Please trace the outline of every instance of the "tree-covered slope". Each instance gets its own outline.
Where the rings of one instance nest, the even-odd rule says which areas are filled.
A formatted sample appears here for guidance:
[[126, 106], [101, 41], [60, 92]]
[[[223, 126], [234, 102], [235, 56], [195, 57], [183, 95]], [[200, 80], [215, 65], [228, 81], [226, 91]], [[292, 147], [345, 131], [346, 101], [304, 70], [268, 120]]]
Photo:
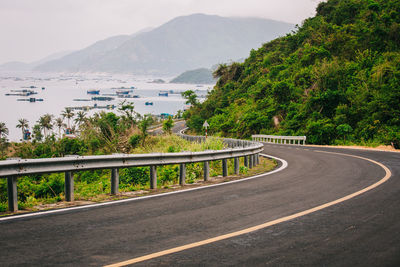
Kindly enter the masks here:
[[212, 71], [208, 69], [204, 68], [199, 68], [201, 69], [198, 69], [187, 71], [181, 74], [170, 81], [170, 83], [179, 83], [198, 84], [214, 84], [215, 82], [214, 77], [213, 79]]
[[229, 136], [247, 137], [256, 133], [295, 135], [307, 135], [309, 143], [322, 144], [342, 143], [348, 141], [359, 143], [382, 143], [399, 145], [400, 137], [400, 0], [330, 0], [319, 4], [316, 16], [307, 20], [291, 34], [264, 44], [260, 49], [251, 51], [244, 63], [234, 63], [230, 65], [220, 65], [214, 74], [219, 78], [217, 84], [204, 103], [193, 106], [186, 114], [189, 126], [200, 131], [204, 118], [209, 122], [211, 132]]

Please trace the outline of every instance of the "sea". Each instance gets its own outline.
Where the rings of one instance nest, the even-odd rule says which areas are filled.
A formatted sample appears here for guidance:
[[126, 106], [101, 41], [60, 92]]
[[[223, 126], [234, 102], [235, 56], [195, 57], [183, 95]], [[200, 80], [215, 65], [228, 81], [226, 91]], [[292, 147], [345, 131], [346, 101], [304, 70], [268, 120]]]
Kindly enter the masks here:
[[[148, 114], [159, 115], [163, 113], [174, 115], [180, 110], [187, 109], [186, 100], [182, 98], [181, 93], [187, 90], [194, 90], [201, 101], [215, 85], [177, 84], [167, 82], [174, 77], [161, 77], [139, 76], [124, 74], [86, 73], [50, 73], [28, 72], [0, 72], [0, 122], [4, 122], [9, 130], [8, 140], [15, 142], [21, 141], [22, 136], [21, 129], [16, 127], [20, 118], [28, 119], [30, 130], [40, 117], [47, 113], [52, 115], [56, 118], [61, 116], [62, 111], [67, 107], [98, 106], [116, 106], [116, 109], [91, 109], [86, 113], [90, 116], [99, 111], [119, 113], [117, 106], [124, 100], [134, 103], [135, 111], [141, 114]], [[135, 95], [139, 98], [120, 98], [114, 95], [118, 91], [129, 91], [129, 95]], [[37, 93], [29, 96], [19, 96], [11, 94], [18, 94], [22, 90], [31, 90]], [[112, 97], [112, 101], [93, 101], [92, 98], [101, 96]], [[99, 95], [91, 95], [86, 92], [100, 89]], [[29, 98], [43, 99], [43, 101], [29, 102]], [[167, 83], [154, 83], [158, 79], [162, 79]], [[168, 96], [160, 96], [159, 92], [163, 93], [168, 92]], [[83, 99], [91, 101], [75, 101], [78, 99]]]

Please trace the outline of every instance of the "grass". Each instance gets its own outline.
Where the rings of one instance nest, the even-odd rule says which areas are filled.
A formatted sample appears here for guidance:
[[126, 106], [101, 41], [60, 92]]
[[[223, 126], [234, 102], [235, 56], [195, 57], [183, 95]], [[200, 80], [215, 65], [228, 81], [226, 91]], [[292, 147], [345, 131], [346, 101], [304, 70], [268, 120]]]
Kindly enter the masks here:
[[[18, 183], [19, 210], [32, 211], [79, 204], [85, 204], [89, 202], [99, 202], [157, 193], [184, 188], [188, 186], [199, 186], [211, 183], [217, 183], [234, 179], [238, 179], [269, 171], [277, 166], [275, 161], [266, 159], [262, 159], [259, 165], [251, 169], [243, 166], [243, 158], [240, 158], [240, 175], [234, 175], [234, 166], [233, 159], [228, 159], [228, 177], [222, 177], [222, 161], [210, 161], [210, 181], [203, 182], [203, 162], [186, 164], [186, 186], [179, 186], [179, 165], [166, 165], [157, 167], [157, 190], [150, 190], [149, 179], [149, 167], [140, 167], [120, 169], [119, 195], [111, 195], [110, 170], [79, 171], [74, 174], [74, 193], [75, 203], [64, 202], [64, 173], [45, 174], [19, 178]], [[209, 137], [205, 143], [193, 143], [180, 138], [174, 135], [149, 136], [145, 146], [134, 149], [133, 153], [171, 152], [217, 150], [223, 149], [224, 145], [221, 140]], [[7, 196], [6, 179], [0, 179], [0, 186], [1, 191], [0, 200], [0, 214], [7, 211]]]

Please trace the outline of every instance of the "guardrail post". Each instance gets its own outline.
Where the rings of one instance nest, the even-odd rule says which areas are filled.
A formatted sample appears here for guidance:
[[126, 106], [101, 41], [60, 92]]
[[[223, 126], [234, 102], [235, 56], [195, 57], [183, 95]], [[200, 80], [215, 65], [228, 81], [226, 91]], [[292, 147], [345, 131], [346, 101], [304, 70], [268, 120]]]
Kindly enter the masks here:
[[180, 169], [179, 184], [181, 185], [185, 185], [186, 173], [186, 164], [182, 163], [184, 164], [180, 164]]
[[150, 189], [156, 189], [157, 187], [157, 172], [156, 167], [155, 165], [151, 165], [150, 168]]
[[248, 164], [250, 169], [253, 168], [253, 157], [251, 154], [248, 159]]
[[259, 165], [260, 163], [259, 154], [256, 154], [256, 164]]
[[228, 176], [228, 170], [227, 163], [227, 159], [222, 159], [222, 176], [224, 177]]
[[210, 170], [209, 166], [209, 162], [207, 161], [205, 161], [204, 164], [203, 173], [204, 171], [204, 181], [208, 181], [209, 179], [209, 168]]
[[244, 156], [244, 165], [245, 167], [249, 167], [249, 156]]
[[7, 178], [7, 183], [8, 201], [8, 205], [9, 211], [14, 212], [16, 212], [18, 209], [18, 205], [17, 186], [17, 176], [11, 176]]
[[240, 158], [236, 157], [234, 159], [234, 171], [237, 176], [239, 173], [240, 168], [239, 159]]
[[111, 194], [114, 195], [118, 194], [119, 188], [119, 169], [117, 168], [112, 168], [111, 171]]
[[69, 171], [65, 172], [65, 200], [69, 202], [74, 201], [74, 181], [73, 172]]

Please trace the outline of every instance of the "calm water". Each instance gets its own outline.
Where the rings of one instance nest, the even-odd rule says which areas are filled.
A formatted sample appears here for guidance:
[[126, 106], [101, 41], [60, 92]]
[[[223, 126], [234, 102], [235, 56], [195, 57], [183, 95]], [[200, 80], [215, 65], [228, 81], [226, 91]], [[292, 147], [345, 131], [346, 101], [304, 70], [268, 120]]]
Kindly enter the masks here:
[[[187, 90], [194, 90], [199, 95], [204, 95], [211, 89], [213, 85], [205, 85], [200, 87], [192, 84], [162, 84], [150, 83], [155, 79], [160, 77], [138, 77], [126, 75], [94, 74], [69, 74], [23, 73], [0, 73], [0, 122], [5, 122], [9, 130], [9, 139], [12, 141], [18, 141], [21, 137], [21, 130], [16, 127], [19, 118], [24, 118], [28, 120], [30, 128], [34, 125], [41, 115], [48, 113], [52, 114], [56, 117], [60, 117], [61, 113], [65, 107], [92, 106], [96, 103], [100, 106], [111, 104], [117, 105], [124, 100], [113, 96], [116, 100], [108, 101], [72, 101], [78, 98], [87, 99], [91, 99], [92, 95], [87, 95], [87, 90], [100, 90], [100, 94], [114, 94], [116, 90], [110, 89], [122, 87], [129, 88], [134, 86], [135, 88], [131, 94], [138, 95], [141, 98], [129, 99], [126, 100], [134, 103], [136, 111], [142, 114], [150, 113], [156, 115], [163, 113], [175, 114], [178, 110], [182, 110], [185, 105], [185, 101], [180, 94], [171, 94], [167, 97], [161, 97], [157, 94], [162, 90], [172, 90], [178, 93]], [[16, 96], [5, 96], [6, 93], [11, 93], [11, 90], [19, 90], [26, 89], [32, 85], [38, 88], [30, 89], [39, 93], [28, 97]], [[30, 97], [41, 98], [45, 101], [32, 103], [23, 101], [16, 100]], [[102, 110], [94, 109], [88, 112], [88, 115]], [[146, 106], [144, 102], [153, 102], [153, 105]], [[167, 82], [172, 77], [161, 77]], [[116, 109], [112, 112], [118, 113]]]

